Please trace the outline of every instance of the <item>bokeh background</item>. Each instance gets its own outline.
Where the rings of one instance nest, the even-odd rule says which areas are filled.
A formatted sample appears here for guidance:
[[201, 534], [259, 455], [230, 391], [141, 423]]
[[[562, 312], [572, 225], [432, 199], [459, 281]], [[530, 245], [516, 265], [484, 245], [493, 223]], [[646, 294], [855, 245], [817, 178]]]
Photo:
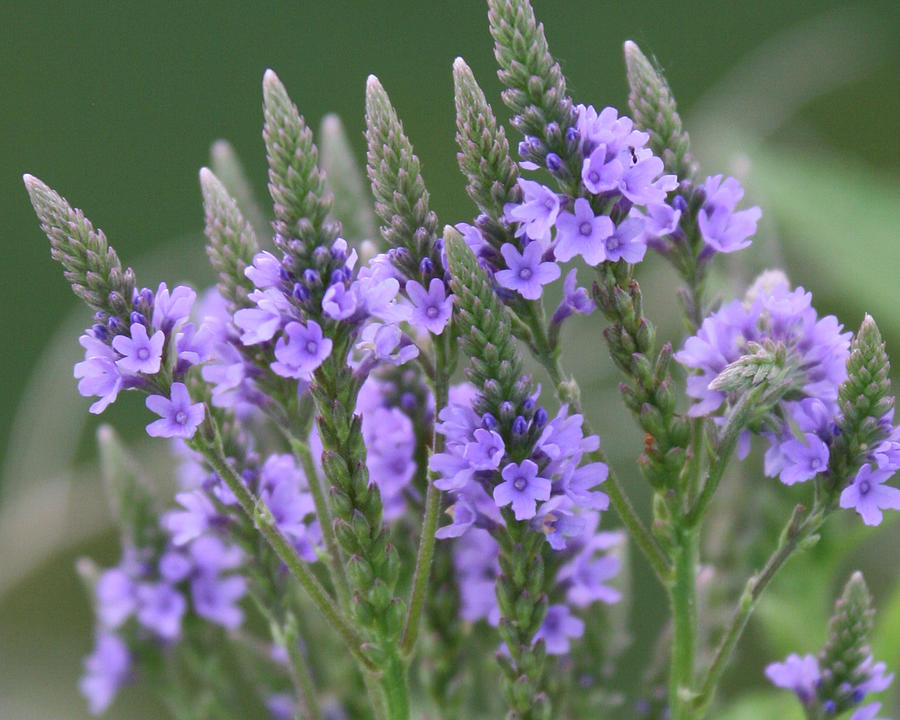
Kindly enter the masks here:
[[[363, 98], [367, 73], [382, 79], [422, 160], [434, 207], [443, 221], [462, 221], [472, 214], [456, 165], [450, 64], [458, 54], [465, 58], [503, 117], [483, 2], [413, 2], [99, 3], [0, 1], [0, 8], [0, 222], [4, 259], [0, 273], [0, 669], [0, 720], [87, 717], [75, 687], [81, 656], [90, 649], [91, 614], [74, 571], [75, 558], [90, 554], [103, 563], [115, 563], [117, 551], [94, 460], [97, 419], [89, 416], [71, 377], [71, 364], [79, 359], [78, 332], [88, 321], [52, 262], [20, 179], [27, 170], [51, 184], [103, 228], [125, 262], [135, 266], [143, 285], [161, 280], [209, 283], [202, 247], [202, 213], [197, 175], [217, 137], [234, 144], [261, 199], [265, 197], [260, 81], [265, 68], [274, 67], [314, 128], [326, 112], [338, 112], [363, 163]], [[757, 271], [775, 264], [786, 267], [793, 281], [813, 291], [820, 312], [836, 312], [848, 327], [856, 327], [866, 311], [875, 315], [895, 356], [900, 352], [900, 42], [900, 5], [893, 0], [723, 3], [688, 0], [628, 3], [536, 0], [536, 9], [578, 101], [625, 108], [627, 93], [620, 44], [631, 37], [663, 63], [705, 171], [737, 174], [765, 213], [757, 241], [738, 264], [728, 263], [716, 282], [725, 297], [739, 292]], [[735, 696], [752, 698], [728, 710], [728, 717], [788, 717], [791, 710], [759, 711], [775, 693], [762, 688], [760, 669], [766, 660], [819, 647], [830, 597], [853, 566], [864, 566], [883, 610], [877, 645], [893, 669], [900, 669], [899, 533], [891, 522], [878, 535], [859, 531], [859, 523], [835, 524], [833, 531], [852, 531], [796, 564], [778, 581], [744, 645], [748, 660], [727, 679]], [[643, 491], [631, 462], [639, 443], [619, 410], [598, 323], [582, 325], [566, 356], [586, 381], [591, 413], [608, 449], [640, 498]], [[648, 262], [641, 282], [666, 335], [677, 338], [678, 320], [671, 301], [672, 278], [658, 262]], [[140, 400], [126, 395], [103, 416], [159, 468], [158, 453], [140, 436], [144, 418]], [[665, 611], [650, 592], [640, 592], [632, 629], [639, 645], [647, 642]], [[160, 717], [160, 707], [142, 690], [130, 690], [109, 717]], [[637, 589], [656, 590], [640, 565], [635, 580]], [[641, 654], [626, 656], [638, 676]]]

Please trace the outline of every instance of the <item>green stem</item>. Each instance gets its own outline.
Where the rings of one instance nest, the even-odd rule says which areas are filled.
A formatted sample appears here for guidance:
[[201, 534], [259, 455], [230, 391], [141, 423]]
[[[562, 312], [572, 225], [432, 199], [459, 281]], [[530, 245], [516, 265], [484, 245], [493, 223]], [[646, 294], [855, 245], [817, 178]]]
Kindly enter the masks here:
[[820, 508], [814, 508], [805, 518], [803, 505], [797, 505], [782, 533], [777, 546], [761, 571], [749, 579], [739, 600], [732, 618], [716, 651], [712, 661], [701, 682], [692, 706], [696, 711], [695, 717], [701, 719], [705, 716], [714, 697], [719, 681], [752, 614], [755, 609], [762, 594], [779, 570], [804, 541], [811, 536], [821, 527], [826, 515], [825, 511]]
[[410, 716], [405, 664], [396, 652], [388, 657], [386, 666], [379, 680], [379, 684], [384, 694], [387, 720], [409, 720]]
[[[436, 533], [441, 503], [441, 493], [434, 485], [435, 476], [429, 476], [425, 501], [425, 509], [409, 604], [400, 646], [401, 657], [409, 657], [415, 648], [430, 576], [436, 541]], [[434, 392], [435, 396], [434, 417], [438, 417], [441, 409], [448, 405], [449, 379], [446, 364], [446, 346], [444, 338], [435, 337], [435, 359]], [[434, 431], [432, 440], [433, 454], [442, 452], [444, 448], [444, 436]]]
[[[670, 562], [635, 510], [602, 450], [598, 449], [590, 454], [591, 459], [606, 464], [610, 472], [603, 488], [626, 528], [648, 561], [662, 585], [669, 584], [672, 572]], [[582, 409], [580, 399], [580, 389], [574, 378], [567, 378], [562, 368], [558, 354], [549, 345], [543, 333], [543, 326], [540, 324], [541, 333], [537, 334], [533, 348], [535, 357], [548, 373], [554, 386], [558, 398], [561, 402], [568, 403], [573, 411], [583, 415], [582, 427], [585, 434], [593, 434], [593, 430]]]
[[340, 551], [334, 533], [331, 514], [323, 490], [321, 479], [313, 461], [308, 443], [291, 436], [290, 443], [295, 456], [299, 459], [307, 479], [314, 503], [316, 513], [325, 543], [328, 567], [342, 607], [346, 611], [350, 605], [350, 591]]
[[688, 707], [693, 685], [697, 630], [696, 577], [698, 558], [698, 533], [692, 528], [681, 528], [674, 554], [674, 578], [669, 590], [673, 627], [669, 688], [669, 704], [671, 720], [687, 720], [690, 716]]
[[696, 527], [702, 519], [730, 461], [741, 432], [746, 426], [751, 415], [758, 410], [758, 400], [765, 393], [766, 385], [760, 385], [745, 394], [734, 407], [725, 425], [705, 482], [696, 500], [687, 512], [684, 522], [687, 527]]
[[291, 619], [284, 626], [285, 641], [290, 661], [289, 667], [291, 680], [297, 694], [301, 717], [305, 720], [321, 720], [322, 716], [307, 660], [301, 649], [295, 620]]
[[207, 426], [213, 437], [212, 441], [195, 439], [191, 444], [193, 448], [200, 452], [235, 496], [242, 509], [250, 519], [294, 577], [299, 581], [323, 616], [342, 638], [353, 655], [369, 672], [378, 672], [379, 668], [364, 656], [360, 649], [362, 640], [356, 630], [348, 622], [336, 606], [331, 596], [309, 569], [294, 547], [271, 520], [261, 513], [258, 504], [230, 464], [223, 450], [218, 426], [206, 408]]

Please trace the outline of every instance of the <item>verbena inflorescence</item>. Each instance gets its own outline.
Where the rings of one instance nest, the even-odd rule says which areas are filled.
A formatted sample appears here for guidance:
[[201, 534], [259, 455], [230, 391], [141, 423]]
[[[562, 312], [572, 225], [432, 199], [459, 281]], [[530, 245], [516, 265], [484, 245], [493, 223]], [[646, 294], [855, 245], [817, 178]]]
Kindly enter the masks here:
[[[92, 413], [102, 413], [126, 389], [145, 393], [150, 437], [170, 438], [177, 469], [174, 500], [164, 500], [127, 459], [109, 427], [100, 431], [101, 448], [122, 536], [122, 560], [109, 570], [81, 564], [94, 604], [98, 631], [80, 686], [92, 713], [103, 713], [126, 683], [148, 677], [175, 717], [430, 717], [706, 717], [746, 624], [767, 586], [793, 554], [815, 543], [828, 516], [842, 508], [855, 510], [866, 525], [880, 525], [884, 509], [900, 509], [900, 490], [887, 483], [900, 466], [900, 429], [894, 427], [888, 360], [875, 322], [867, 316], [855, 335], [814, 309], [811, 294], [776, 270], [762, 273], [742, 297], [713, 306], [706, 297], [708, 271], [718, 256], [749, 247], [762, 211], [743, 204], [744, 189], [734, 177], [701, 175], [672, 94], [656, 66], [631, 41], [625, 44], [631, 114], [574, 102], [528, 0], [489, 0], [489, 18], [513, 143], [463, 59], [453, 63], [459, 164], [475, 209], [468, 221], [442, 227], [431, 205], [418, 157], [384, 88], [374, 76], [366, 83], [367, 167], [372, 206], [339, 121], [326, 118], [319, 143], [273, 71], [263, 78], [264, 130], [272, 205], [270, 229], [262, 228], [228, 145], [216, 143], [213, 169], [200, 170], [208, 254], [219, 279], [215, 288], [141, 287], [98, 229], [42, 181], [24, 176], [33, 206], [74, 291], [94, 312], [74, 374]], [[724, 619], [699, 617], [701, 535], [733, 456], [743, 461], [757, 442], [764, 446], [764, 475], [811, 487]], [[765, 670], [772, 683], [794, 690], [808, 718], [873, 719], [879, 703], [859, 705], [893, 678], [870, 653], [871, 598], [857, 573], [838, 601], [826, 645], [818, 655], [793, 655]], [[561, 365], [564, 325], [575, 313], [599, 317], [625, 403], [645, 437], [637, 464], [652, 490], [652, 517], [645, 521], [590, 426], [578, 382]], [[625, 646], [630, 539], [658, 578], [671, 616], [640, 694], [627, 698], [616, 686], [616, 664]], [[670, 262], [684, 285], [679, 296], [689, 337], [659, 345], [636, 276], [649, 252]], [[497, 673], [502, 693], [485, 698], [485, 673]], [[745, 566], [712, 570], [733, 581]]]

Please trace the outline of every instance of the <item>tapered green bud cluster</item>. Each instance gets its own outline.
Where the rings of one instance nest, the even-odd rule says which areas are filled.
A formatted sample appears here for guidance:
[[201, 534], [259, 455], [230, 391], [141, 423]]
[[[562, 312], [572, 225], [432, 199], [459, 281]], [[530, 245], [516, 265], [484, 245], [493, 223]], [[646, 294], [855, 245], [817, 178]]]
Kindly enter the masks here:
[[505, 204], [521, 201], [521, 192], [517, 184], [519, 168], [510, 157], [509, 146], [503, 126], [498, 124], [493, 111], [471, 70], [462, 58], [457, 58], [453, 65], [454, 93], [457, 129], [456, 138], [459, 149], [457, 156], [460, 169], [467, 180], [466, 192], [486, 218], [480, 227], [493, 246], [497, 249], [512, 238], [512, 231], [503, 219]]
[[829, 638], [817, 657], [822, 674], [818, 691], [819, 697], [831, 699], [836, 703], [835, 713], [840, 713], [854, 706], [853, 690], [869, 678], [869, 672], [863, 665], [872, 656], [868, 641], [874, 621], [874, 611], [871, 596], [861, 573], [856, 571], [845, 586], [841, 596], [835, 603], [834, 611], [829, 623]]
[[122, 319], [127, 322], [131, 309], [132, 296], [135, 288], [134, 270], [122, 265], [114, 249], [109, 245], [103, 231], [95, 228], [79, 209], [71, 207], [65, 199], [34, 176], [26, 174], [23, 178], [33, 206], [51, 246], [51, 257], [63, 266], [65, 276], [76, 295], [94, 309]]
[[333, 196], [332, 216], [341, 222], [344, 237], [351, 243], [366, 240], [374, 240], [376, 232], [375, 219], [372, 209], [371, 199], [365, 185], [362, 173], [357, 163], [350, 143], [342, 123], [337, 115], [329, 114], [322, 119], [319, 136], [320, 140], [320, 164], [326, 175], [326, 188]]
[[699, 168], [690, 153], [690, 142], [688, 133], [684, 130], [673, 95], [659, 68], [654, 65], [631, 40], [625, 42], [624, 51], [629, 87], [629, 106], [636, 125], [650, 134], [650, 146], [654, 153], [664, 161], [666, 172], [676, 174], [679, 179], [695, 180]]
[[689, 423], [675, 412], [675, 397], [669, 368], [672, 356], [672, 346], [668, 343], [656, 354], [655, 349], [655, 327], [642, 315], [642, 297], [640, 287], [624, 263], [615, 265], [607, 263], [600, 270], [600, 280], [594, 285], [593, 294], [597, 305], [611, 323], [604, 332], [613, 361], [630, 380], [629, 384], [621, 383], [620, 388], [625, 402], [646, 434], [644, 451], [638, 462], [653, 487], [660, 488], [672, 484], [684, 465], [690, 434]]
[[[491, 413], [499, 422], [498, 432], [506, 439], [513, 438], [512, 423], [519, 414], [529, 421], [535, 410], [525, 407], [525, 400], [534, 392], [534, 384], [530, 377], [524, 374], [521, 358], [515, 343], [506, 309], [494, 290], [488, 276], [456, 229], [448, 227], [445, 231], [444, 239], [451, 275], [451, 287], [455, 296], [455, 311], [460, 334], [461, 351], [471, 360], [465, 374], [480, 392], [475, 406], [478, 414]], [[530, 450], [535, 438], [527, 433], [511, 441], [524, 450]], [[514, 454], [514, 450], [507, 446], [507, 450]]]
[[893, 408], [894, 398], [891, 393], [890, 364], [881, 334], [873, 318], [867, 314], [851, 344], [847, 367], [848, 379], [839, 387], [838, 400], [840, 411], [839, 427], [840, 432], [835, 439], [830, 460], [836, 492], [850, 480], [852, 475], [865, 460], [868, 452], [889, 433], [890, 427], [884, 423], [883, 418]]
[[221, 181], [207, 167], [200, 170], [200, 181], [203, 198], [208, 257], [218, 276], [217, 289], [233, 309], [248, 307], [253, 304], [247, 297], [255, 286], [244, 273], [245, 268], [252, 264], [254, 255], [258, 252], [258, 243], [252, 227], [242, 214], [237, 203], [230, 195]]
[[268, 230], [268, 223], [263, 217], [262, 210], [255, 197], [254, 192], [243, 165], [234, 148], [227, 140], [219, 139], [212, 144], [210, 150], [210, 168], [213, 173], [220, 181], [230, 196], [234, 199], [244, 216], [259, 236], [264, 236]]
[[301, 244], [289, 243], [288, 251], [298, 260], [303, 260], [319, 245], [329, 246], [340, 232], [339, 226], [328, 221], [332, 199], [326, 195], [324, 174], [317, 164], [318, 152], [313, 140], [313, 135], [288, 95], [284, 86], [272, 70], [267, 70], [263, 79], [264, 123], [263, 138], [265, 143], [269, 168], [269, 192], [273, 201], [275, 220], [273, 224], [275, 231], [287, 241], [298, 239]]
[[[524, 402], [533, 391], [533, 381], [522, 373], [522, 365], [504, 306], [492, 288], [489, 278], [458, 232], [448, 226], [444, 235], [462, 349], [471, 360], [466, 374], [481, 392], [475, 404], [477, 413], [490, 412], [499, 422], [497, 430], [505, 440], [507, 452], [518, 462], [531, 454], [538, 430], [534, 427], [519, 437], [512, 432], [512, 422], [518, 414], [529, 420], [533, 412]], [[508, 718], [541, 720], [551, 717], [550, 701], [544, 690], [545, 647], [543, 641], [531, 644], [546, 615], [548, 602], [545, 590], [546, 573], [541, 552], [545, 542], [544, 535], [530, 528], [528, 521], [516, 521], [508, 507], [504, 508], [505, 528], [497, 528], [494, 535], [500, 545], [499, 562], [501, 571], [495, 589], [501, 616], [499, 631], [509, 651], [509, 658], [499, 653], [497, 657], [504, 675], [503, 693], [510, 710]]]
[[316, 372], [311, 390], [316, 404], [316, 423], [323, 447], [322, 464], [325, 478], [329, 484], [335, 536], [346, 559], [346, 569], [353, 595], [353, 607], [357, 618], [373, 639], [373, 645], [366, 650], [374, 662], [382, 661], [387, 646], [395, 644], [401, 633], [405, 616], [405, 603], [394, 595], [402, 562], [397, 551], [389, 542], [383, 523], [383, 506], [377, 486], [370, 484], [366, 464], [366, 450], [361, 431], [361, 417], [354, 413], [360, 382], [342, 359], [348, 354], [350, 340], [337, 338], [331, 356]]
[[[565, 78], [558, 63], [550, 53], [542, 25], [537, 23], [530, 0], [488, 0], [490, 31], [495, 43], [495, 57], [499, 65], [498, 76], [507, 89], [502, 93], [503, 100], [514, 113], [511, 124], [524, 135], [537, 137], [544, 142], [546, 152], [554, 152], [564, 161], [573, 177], [580, 177], [582, 158], [576, 146], [565, 142], [564, 136], [567, 128], [575, 124], [575, 112], [567, 91]], [[554, 131], [548, 133], [548, 126], [555, 123]]]
[[437, 243], [438, 217], [429, 207], [429, 195], [421, 174], [421, 165], [385, 90], [375, 76], [369, 76], [366, 89], [366, 105], [367, 171], [375, 201], [375, 211], [382, 221], [381, 233], [390, 247], [404, 250], [394, 255], [395, 264], [406, 277], [419, 280], [423, 279], [422, 264], [426, 258], [430, 263], [432, 270], [424, 277], [443, 277], [444, 271], [439, 245]]

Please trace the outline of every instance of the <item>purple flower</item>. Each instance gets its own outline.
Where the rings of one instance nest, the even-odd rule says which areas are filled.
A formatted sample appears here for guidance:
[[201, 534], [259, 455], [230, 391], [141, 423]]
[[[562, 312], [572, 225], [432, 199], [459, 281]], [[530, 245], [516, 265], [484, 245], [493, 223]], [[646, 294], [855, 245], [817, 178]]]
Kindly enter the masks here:
[[365, 326], [360, 335], [360, 340], [356, 343], [355, 347], [376, 361], [387, 362], [397, 366], [402, 365], [418, 356], [418, 349], [397, 325], [372, 322]]
[[113, 350], [106, 344], [89, 334], [82, 334], [79, 339], [79, 343], [85, 348], [85, 360], [74, 365], [74, 377], [79, 379], [78, 388], [79, 393], [84, 397], [97, 396], [101, 398], [90, 406], [90, 413], [99, 414], [115, 400], [120, 389], [122, 389], [123, 381], [115, 362], [116, 356]]
[[203, 491], [199, 490], [179, 493], [174, 497], [185, 510], [171, 510], [162, 516], [160, 523], [172, 536], [172, 542], [177, 546], [184, 545], [202, 535], [211, 525], [218, 516], [216, 509], [212, 502]]
[[578, 197], [574, 203], [574, 213], [561, 212], [556, 222], [557, 232], [554, 253], [557, 260], [565, 262], [570, 260], [577, 255], [581, 255], [589, 266], [595, 266], [606, 259], [605, 242], [614, 232], [615, 227], [611, 219], [605, 215], [595, 216], [588, 200]]
[[646, 252], [647, 246], [644, 234], [644, 224], [642, 219], [629, 217], [620, 223], [615, 230], [605, 241], [605, 255], [607, 260], [616, 261], [623, 259], [629, 263], [636, 263], [642, 260]]
[[809, 705], [815, 697], [817, 684], [821, 676], [820, 670], [815, 656], [810, 654], [801, 657], [796, 654], [790, 654], [783, 663], [772, 663], [765, 668], [765, 676], [776, 686], [793, 690], [804, 705]]
[[843, 490], [840, 499], [840, 508], [855, 508], [866, 525], [875, 526], [880, 524], [883, 516], [882, 509], [891, 509], [900, 510], [900, 489], [894, 488], [883, 483], [894, 474], [894, 470], [873, 470], [871, 464], [867, 463], [861, 467], [852, 484]]
[[276, 287], [280, 286], [282, 279], [281, 275], [282, 269], [281, 264], [273, 254], [267, 251], [261, 251], [254, 256], [252, 265], [247, 266], [244, 270], [244, 274], [252, 281], [257, 288], [264, 289], [270, 287]]
[[706, 200], [697, 217], [698, 225], [701, 235], [708, 246], [720, 252], [727, 253], [738, 251], [750, 245], [750, 238], [756, 231], [757, 223], [761, 216], [760, 207], [753, 207], [742, 211], [734, 212], [734, 208], [744, 195], [743, 189], [735, 178], [730, 177], [723, 180], [722, 174], [706, 178], [704, 186]]
[[577, 287], [577, 268], [572, 268], [565, 277], [563, 285], [563, 298], [552, 316], [552, 322], [558, 325], [573, 314], [580, 313], [587, 315], [591, 314], [595, 308], [595, 304], [584, 287]]
[[620, 532], [596, 532], [599, 521], [599, 512], [587, 513], [583, 534], [584, 545], [570, 561], [561, 567], [557, 575], [557, 583], [566, 588], [566, 601], [577, 607], [584, 608], [597, 601], [612, 604], [621, 601], [621, 592], [605, 583], [618, 575], [621, 565], [619, 557], [607, 551], [623, 544], [624, 538]]
[[827, 469], [829, 456], [829, 448], [820, 438], [813, 434], [806, 433], [803, 440], [793, 439], [780, 445], [786, 462], [780, 474], [781, 481], [788, 485], [808, 480]]
[[131, 655], [125, 643], [114, 633], [102, 633], [97, 637], [94, 649], [84, 662], [85, 673], [79, 681], [79, 691], [87, 699], [90, 712], [94, 715], [100, 715], [108, 708], [120, 688], [128, 679], [131, 667]]
[[330, 286], [326, 291], [323, 297], [322, 304], [323, 311], [327, 316], [337, 320], [342, 320], [350, 317], [357, 311], [357, 298], [354, 292], [347, 290], [341, 281]]
[[584, 621], [572, 614], [568, 606], [561, 604], [555, 604], [549, 606], [543, 623], [534, 637], [534, 642], [543, 639], [545, 643], [546, 652], [551, 655], [563, 655], [569, 652], [570, 646], [570, 638], [577, 638], [582, 637], [585, 627]]
[[112, 568], [104, 572], [100, 577], [95, 588], [95, 595], [97, 602], [96, 612], [101, 622], [108, 628], [118, 628], [134, 612], [137, 606], [136, 589], [135, 583], [127, 573], [118, 568]]
[[644, 219], [644, 230], [647, 235], [653, 237], [660, 237], [674, 233], [678, 225], [682, 210], [678, 210], [665, 203], [652, 203], [647, 205], [646, 210], [646, 215]]
[[614, 154], [610, 153], [606, 144], [599, 144], [584, 161], [582, 171], [582, 180], [587, 190], [594, 194], [599, 194], [617, 189], [624, 170], [623, 164]]
[[436, 335], [440, 335], [446, 326], [452, 314], [453, 295], [447, 296], [444, 282], [438, 278], [432, 278], [427, 292], [421, 284], [414, 280], [406, 281], [406, 292], [414, 307], [411, 319], [413, 324], [424, 328]]
[[192, 307], [196, 299], [196, 293], [192, 288], [185, 286], [177, 286], [170, 292], [164, 282], [159, 285], [155, 298], [152, 319], [152, 324], [164, 333], [168, 333], [177, 325], [188, 318]]
[[234, 313], [234, 325], [242, 331], [241, 342], [245, 345], [253, 345], [271, 340], [281, 327], [283, 312], [289, 308], [283, 295], [276, 289], [271, 288], [264, 290], [256, 290], [250, 293], [249, 299], [256, 303], [256, 307], [240, 309]]
[[542, 291], [542, 286], [558, 279], [561, 273], [558, 265], [553, 262], [541, 262], [543, 251], [539, 242], [532, 242], [525, 249], [523, 253], [519, 253], [515, 246], [510, 243], [505, 243], [501, 248], [501, 252], [509, 268], [496, 272], [495, 277], [499, 285], [518, 292], [527, 299], [534, 300], [540, 298]]
[[468, 443], [463, 452], [463, 456], [468, 462], [470, 467], [475, 470], [494, 470], [498, 468], [505, 452], [505, 445], [503, 439], [496, 431], [480, 428], [473, 431], [474, 442]]
[[291, 322], [285, 327], [284, 336], [277, 341], [274, 352], [277, 361], [271, 364], [272, 369], [276, 374], [287, 377], [310, 380], [312, 372], [330, 355], [333, 343], [329, 338], [324, 337], [320, 325], [313, 320], [309, 320], [306, 326], [299, 322]]
[[162, 578], [168, 582], [173, 584], [178, 583], [186, 579], [191, 573], [193, 569], [192, 563], [183, 553], [175, 551], [168, 551], [160, 557], [158, 564], [159, 573]]
[[235, 604], [246, 594], [246, 582], [244, 578], [239, 576], [218, 577], [207, 573], [202, 573], [191, 581], [191, 596], [195, 612], [200, 616], [229, 629], [235, 629], [242, 624], [244, 617], [243, 611]]
[[881, 707], [881, 703], [877, 702], [857, 709], [847, 720], [879, 720], [874, 717], [876, 716]]
[[507, 222], [519, 224], [516, 230], [516, 238], [524, 235], [537, 243], [544, 249], [548, 248], [551, 241], [551, 230], [556, 220], [560, 207], [560, 197], [549, 188], [538, 183], [520, 177], [518, 182], [523, 194], [523, 202], [519, 204], [510, 203], [504, 206], [504, 216]]
[[146, 430], [151, 437], [174, 437], [191, 438], [204, 417], [204, 403], [200, 402], [192, 404], [186, 386], [182, 383], [175, 382], [171, 387], [171, 400], [161, 395], [152, 395], [147, 397], [145, 403], [147, 408], [161, 416], [161, 418], [147, 425]]
[[468, 531], [475, 523], [477, 519], [477, 512], [473, 506], [465, 495], [459, 495], [456, 502], [445, 511], [450, 517], [452, 521], [450, 525], [443, 526], [436, 531], [435, 536], [440, 539], [459, 537]]
[[298, 713], [297, 703], [292, 696], [286, 693], [276, 693], [268, 696], [265, 701], [265, 705], [273, 720], [293, 720], [297, 717]]
[[182, 594], [166, 583], [140, 584], [137, 589], [137, 595], [139, 603], [137, 618], [142, 625], [153, 631], [161, 638], [165, 640], [174, 640], [178, 638], [181, 632], [181, 622], [187, 608], [187, 603]]
[[165, 334], [160, 330], [156, 331], [152, 337], [148, 337], [146, 327], [140, 323], [133, 323], [131, 327], [131, 338], [124, 335], [118, 335], [113, 338], [112, 345], [117, 352], [124, 356], [116, 361], [117, 368], [129, 373], [141, 373], [152, 375], [159, 372], [163, 347], [165, 340]]
[[493, 496], [498, 508], [511, 504], [516, 520], [526, 520], [534, 517], [536, 513], [536, 500], [544, 501], [549, 499], [551, 490], [551, 481], [538, 475], [538, 465], [532, 461], [527, 459], [518, 464], [510, 462], [501, 471], [503, 482], [494, 487]]

